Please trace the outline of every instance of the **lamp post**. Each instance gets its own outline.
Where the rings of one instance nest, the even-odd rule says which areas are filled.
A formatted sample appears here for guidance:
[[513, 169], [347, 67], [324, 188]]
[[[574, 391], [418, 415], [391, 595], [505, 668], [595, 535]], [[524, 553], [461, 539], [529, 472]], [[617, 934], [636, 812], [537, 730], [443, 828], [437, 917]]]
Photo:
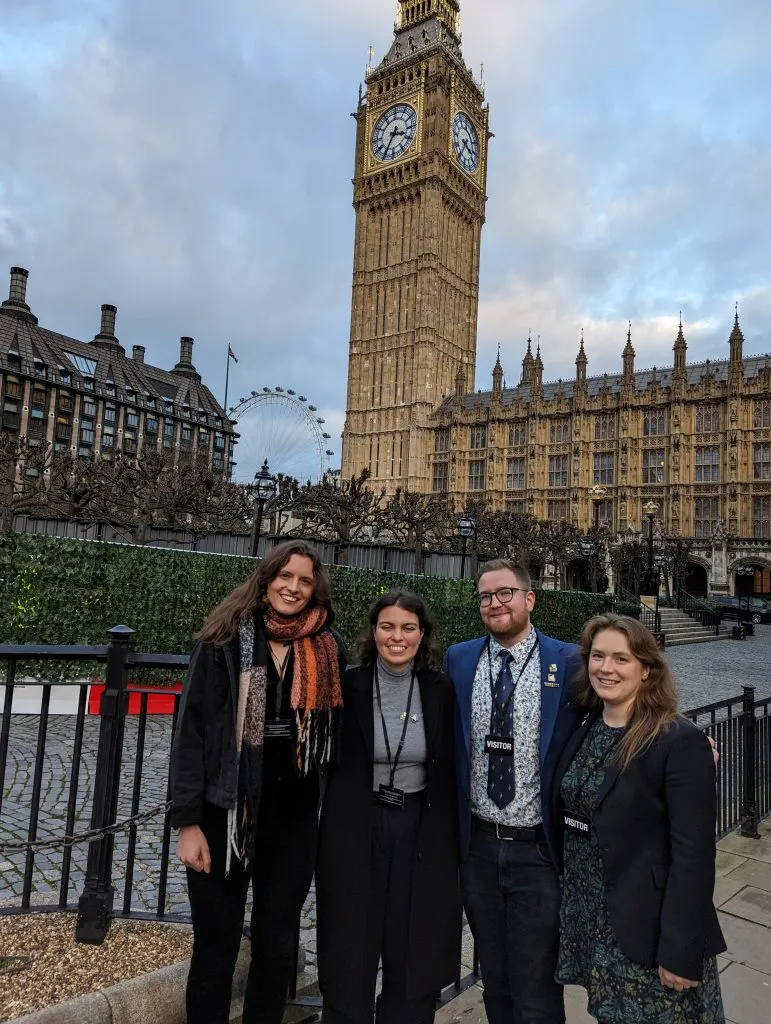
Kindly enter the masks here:
[[264, 505], [276, 495], [276, 480], [270, 473], [267, 459], [265, 459], [262, 468], [256, 473], [250, 490], [253, 495], [254, 505], [254, 512], [250, 551], [251, 557], [256, 557], [258, 553], [258, 547], [261, 530]]
[[457, 525], [458, 531], [461, 537], [462, 545], [461, 559], [460, 578], [464, 580], [465, 576], [466, 553], [468, 540], [474, 535], [476, 527], [475, 518], [469, 514], [464, 514], [458, 518]]
[[657, 593], [652, 590], [654, 583], [653, 576], [654, 558], [653, 545], [654, 521], [660, 506], [654, 501], [650, 500], [644, 504], [642, 510], [648, 521], [648, 593]]
[[[745, 565], [743, 566], [738, 566], [735, 571], [737, 577], [746, 579], [752, 576], [754, 577], [754, 567], [749, 565]], [[742, 600], [744, 594], [739, 594], [738, 621], [741, 622]], [[747, 619], [751, 618], [750, 614], [749, 595], [747, 593]]]

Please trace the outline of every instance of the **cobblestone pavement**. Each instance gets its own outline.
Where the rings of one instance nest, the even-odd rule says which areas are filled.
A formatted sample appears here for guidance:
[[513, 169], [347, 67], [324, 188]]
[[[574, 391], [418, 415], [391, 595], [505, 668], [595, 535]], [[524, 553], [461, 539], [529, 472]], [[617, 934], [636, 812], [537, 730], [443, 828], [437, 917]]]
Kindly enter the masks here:
[[[673, 648], [668, 653], [681, 693], [681, 706], [686, 709], [739, 694], [743, 684], [756, 685], [758, 696], [771, 694], [771, 624], [756, 627], [756, 636], [743, 642], [731, 640]], [[25, 840], [28, 831], [40, 718], [36, 715], [13, 715], [11, 725], [8, 758], [0, 817], [0, 841]], [[63, 715], [50, 717], [41, 774], [41, 796], [37, 838], [46, 839], [63, 835], [71, 785], [75, 716]], [[163, 857], [163, 823], [160, 816], [138, 825], [131, 895], [131, 908], [156, 913]], [[149, 809], [166, 799], [171, 722], [169, 716], [149, 716], [147, 720], [139, 811]], [[98, 718], [86, 717], [78, 776], [75, 831], [84, 831], [89, 825], [99, 727]], [[58, 902], [63, 858], [62, 850], [39, 852], [34, 859], [31, 896], [34, 904]], [[131, 814], [138, 734], [138, 719], [131, 715], [126, 722], [119, 811], [120, 818]], [[20, 905], [25, 867], [24, 854], [0, 854], [0, 905]], [[175, 837], [172, 833], [165, 913], [189, 913], [184, 871], [174, 858]], [[117, 909], [124, 904], [129, 833], [121, 833], [116, 839], [114, 861]], [[315, 898], [312, 890], [301, 920], [301, 938], [311, 968], [315, 961]], [[76, 903], [84, 883], [87, 845], [74, 846], [67, 900]]]

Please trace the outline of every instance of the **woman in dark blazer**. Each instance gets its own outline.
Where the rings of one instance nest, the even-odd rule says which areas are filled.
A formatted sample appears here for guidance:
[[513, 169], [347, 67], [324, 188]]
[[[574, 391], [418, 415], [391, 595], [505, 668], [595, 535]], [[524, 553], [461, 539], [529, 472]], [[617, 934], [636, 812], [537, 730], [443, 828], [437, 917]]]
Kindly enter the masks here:
[[456, 978], [460, 957], [461, 909], [458, 880], [458, 831], [453, 731], [454, 697], [451, 682], [438, 670], [433, 623], [421, 598], [405, 591], [393, 591], [380, 598], [369, 612], [370, 627], [360, 645], [360, 666], [348, 669], [343, 680], [344, 705], [339, 764], [331, 775], [322, 811], [316, 878], [319, 982], [324, 1001], [323, 1024], [372, 1024], [378, 964], [382, 956], [383, 976], [380, 1024], [432, 1024], [438, 992]]
[[715, 955], [726, 948], [712, 901], [715, 871], [716, 768], [708, 740], [695, 725], [678, 715], [676, 687], [668, 665], [650, 631], [632, 618], [606, 614], [588, 621], [582, 637], [582, 671], [577, 682], [577, 698], [589, 713], [564, 750], [556, 773], [553, 793], [555, 822], [561, 830], [564, 871], [558, 982], [586, 987], [589, 1011], [603, 1024], [632, 1024], [641, 1020], [673, 1024], [723, 1024], [724, 1018]]

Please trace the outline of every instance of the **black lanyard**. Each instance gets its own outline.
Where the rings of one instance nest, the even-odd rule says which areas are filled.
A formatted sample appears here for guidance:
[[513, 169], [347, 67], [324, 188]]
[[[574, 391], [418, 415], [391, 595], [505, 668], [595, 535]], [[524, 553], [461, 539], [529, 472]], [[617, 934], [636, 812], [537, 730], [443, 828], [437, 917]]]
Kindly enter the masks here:
[[498, 728], [505, 722], [508, 711], [518, 685], [534, 653], [539, 645], [539, 638], [536, 631], [535, 639], [525, 661], [520, 670], [516, 680], [513, 684], [504, 708], [500, 709], [496, 701], [495, 692], [498, 677], [493, 675], [493, 668], [489, 637], [487, 645], [488, 663], [490, 682], [492, 706], [492, 716]]
[[386, 751], [390, 772], [390, 780], [389, 784], [393, 789], [396, 770], [404, 747], [413, 695], [416, 673], [412, 671], [406, 710], [404, 714], [404, 723], [400, 740], [392, 763], [390, 743], [387, 726], [382, 707], [381, 694], [377, 666], [374, 672], [374, 677], [377, 701], [380, 714]]

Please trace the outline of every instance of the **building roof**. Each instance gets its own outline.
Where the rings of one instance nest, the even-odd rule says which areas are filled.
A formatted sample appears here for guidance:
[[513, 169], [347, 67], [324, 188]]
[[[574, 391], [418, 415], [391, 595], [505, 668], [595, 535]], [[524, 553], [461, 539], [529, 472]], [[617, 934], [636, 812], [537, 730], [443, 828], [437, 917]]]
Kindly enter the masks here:
[[[686, 384], [692, 386], [698, 384], [704, 375], [711, 375], [714, 381], [718, 383], [727, 381], [730, 361], [726, 360], [707, 361], [686, 365]], [[654, 372], [659, 387], [670, 388], [673, 383], [673, 367], [660, 368], [656, 367], [634, 372], [634, 391], [643, 393], [651, 382]], [[604, 374], [586, 378], [586, 392], [589, 398], [598, 396], [605, 386], [613, 395], [620, 392], [622, 381], [622, 374]], [[573, 398], [575, 379], [543, 383], [542, 392], [544, 401], [552, 401], [560, 391], [566, 400]], [[771, 370], [771, 358], [768, 354], [743, 358], [744, 379], [752, 379], [765, 369]], [[519, 400], [527, 405], [531, 400], [531, 385], [521, 384], [515, 387], [505, 387], [502, 392], [502, 401], [505, 406]], [[463, 396], [464, 409], [486, 408], [491, 405], [492, 391], [480, 391]], [[453, 396], [448, 396], [441, 405], [442, 410], [453, 408]]]
[[[156, 399], [173, 401], [175, 407], [188, 407], [196, 413], [203, 411], [209, 417], [222, 420], [222, 430], [233, 431], [228, 417], [211, 392], [201, 381], [190, 360], [193, 339], [182, 339], [180, 362], [176, 371], [163, 369], [144, 362], [144, 346], [134, 346], [134, 358], [126, 357], [124, 349], [112, 332], [116, 310], [111, 306], [102, 307], [102, 329], [93, 341], [85, 342], [40, 326], [23, 299], [8, 299], [0, 307], [0, 369], [17, 369], [15, 356], [20, 358], [22, 372], [62, 384], [62, 370], [68, 374], [73, 385], [122, 401], [132, 392], [141, 399], [149, 396]], [[13, 268], [12, 275], [18, 276], [21, 268]]]

